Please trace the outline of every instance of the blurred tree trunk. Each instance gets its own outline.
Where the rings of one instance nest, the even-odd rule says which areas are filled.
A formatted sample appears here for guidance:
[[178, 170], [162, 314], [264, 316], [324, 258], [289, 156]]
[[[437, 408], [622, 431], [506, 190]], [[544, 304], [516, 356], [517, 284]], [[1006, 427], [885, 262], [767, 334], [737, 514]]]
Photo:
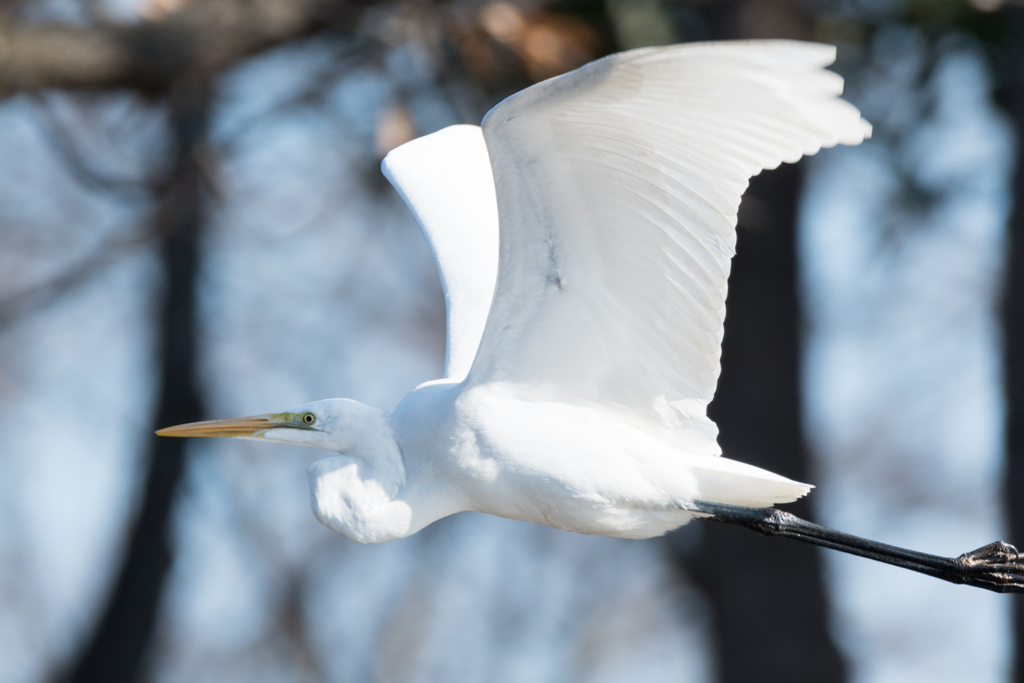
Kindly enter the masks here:
[[[720, 442], [725, 455], [803, 482], [811, 479], [801, 427], [800, 364], [800, 312], [797, 294], [795, 247], [795, 213], [800, 181], [799, 166], [787, 165], [753, 178], [741, 206], [737, 252], [730, 277], [721, 377], [709, 414], [720, 427]], [[766, 538], [736, 527], [705, 523], [701, 546], [690, 560], [692, 574], [711, 601], [720, 683], [790, 683], [794, 681], [832, 682], [845, 680], [845, 666], [829, 635], [821, 562], [818, 550], [809, 545]], [[805, 499], [785, 508], [804, 518], [814, 517]]]
[[[203, 223], [204, 181], [200, 161], [209, 108], [209, 94], [206, 87], [180, 88], [170, 96], [170, 108], [176, 147], [176, 160], [154, 215], [165, 275], [162, 314], [158, 322], [161, 347], [158, 405], [154, 428], [198, 420], [203, 413], [194, 382], [196, 351], [196, 286], [198, 262], [198, 242]], [[172, 558], [169, 522], [175, 493], [183, 472], [185, 440], [152, 437], [149, 448], [149, 470], [139, 513], [132, 530], [124, 560], [105, 611], [67, 679], [76, 683], [127, 683], [141, 679], [145, 655], [154, 629], [163, 588]]]
[[[726, 455], [800, 481], [814, 483], [802, 431], [800, 377], [801, 316], [796, 277], [795, 216], [801, 181], [800, 165], [786, 164], [752, 179], [740, 209], [737, 252], [730, 275], [720, 382], [709, 412], [720, 428], [720, 443]], [[766, 538], [737, 527], [704, 522], [700, 547], [685, 561], [698, 587], [703, 590], [711, 605], [716, 664], [720, 683], [790, 683], [794, 681], [841, 682], [846, 679], [845, 665], [828, 631], [828, 606], [819, 551], [810, 545]], [[790, 0], [724, 0], [704, 5], [699, 12], [710, 39], [763, 38], [810, 39], [811, 22], [798, 3]], [[805, 499], [784, 508], [808, 520], [815, 517]]]
[[[1020, 548], [1024, 542], [1024, 8], [1009, 4], [1003, 11], [1007, 18], [1008, 84], [1010, 108], [1017, 134], [1017, 169], [1013, 187], [1014, 207], [1009, 226], [1009, 247], [1003, 313], [1007, 415], [1005, 496], [1011, 542]], [[1016, 657], [1013, 680], [1024, 683], [1024, 666], [1020, 660], [1024, 649], [1024, 607], [1021, 596], [1013, 596], [1015, 634], [1014, 639]]]

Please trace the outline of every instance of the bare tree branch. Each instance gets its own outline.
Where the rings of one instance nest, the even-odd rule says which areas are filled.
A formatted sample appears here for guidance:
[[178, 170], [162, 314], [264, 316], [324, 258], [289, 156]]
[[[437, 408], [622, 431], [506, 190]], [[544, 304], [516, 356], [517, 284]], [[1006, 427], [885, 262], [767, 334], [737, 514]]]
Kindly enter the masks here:
[[0, 97], [19, 91], [47, 88], [132, 89], [155, 94], [165, 93], [179, 80], [216, 74], [244, 57], [331, 26], [349, 24], [363, 8], [357, 3], [338, 0], [197, 0], [162, 20], [123, 26], [106, 22], [86, 27], [51, 24], [27, 24], [0, 18]]
[[121, 194], [129, 199], [138, 200], [151, 198], [154, 189], [158, 189], [159, 182], [151, 178], [142, 178], [118, 177], [94, 167], [84, 156], [74, 135], [54, 113], [50, 105], [37, 92], [32, 96], [37, 105], [36, 109], [40, 115], [40, 121], [45, 125], [47, 134], [46, 140], [65, 163], [66, 167], [78, 182], [85, 187], [98, 191]]
[[0, 331], [25, 316], [43, 309], [55, 302], [76, 287], [86, 282], [105, 268], [150, 242], [157, 236], [153, 229], [145, 231], [133, 231], [128, 236], [122, 235], [107, 240], [88, 255], [52, 279], [7, 296], [0, 299]]

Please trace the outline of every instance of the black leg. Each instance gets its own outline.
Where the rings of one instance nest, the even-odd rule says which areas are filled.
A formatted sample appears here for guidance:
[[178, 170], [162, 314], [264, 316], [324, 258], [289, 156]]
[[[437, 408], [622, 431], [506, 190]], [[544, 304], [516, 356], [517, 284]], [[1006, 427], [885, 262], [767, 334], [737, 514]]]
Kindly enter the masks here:
[[954, 583], [971, 585], [1002, 593], [1024, 593], [1024, 555], [1007, 543], [996, 542], [954, 558], [947, 558], [909, 550], [854, 536], [812, 523], [786, 512], [770, 508], [750, 508], [724, 504], [698, 501], [690, 509], [707, 514], [711, 520], [740, 526], [759, 532], [764, 535], [790, 538], [883, 562], [922, 573]]

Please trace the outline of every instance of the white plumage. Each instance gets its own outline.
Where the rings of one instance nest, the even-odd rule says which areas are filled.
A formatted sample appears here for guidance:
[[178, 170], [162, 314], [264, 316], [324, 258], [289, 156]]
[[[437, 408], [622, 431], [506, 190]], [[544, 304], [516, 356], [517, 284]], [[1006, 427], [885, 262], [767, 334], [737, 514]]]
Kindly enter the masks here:
[[456, 125], [407, 143], [389, 153], [382, 164], [382, 171], [399, 193], [417, 219], [437, 264], [445, 296], [447, 315], [447, 342], [444, 378], [461, 380], [466, 377], [477, 351], [493, 296], [498, 266], [499, 225], [497, 204], [491, 167], [480, 126]]
[[736, 212], [750, 176], [836, 144], [857, 144], [871, 133], [855, 108], [840, 99], [842, 79], [824, 68], [835, 58], [833, 47], [784, 41], [681, 45], [619, 53], [522, 91], [491, 109], [481, 126], [454, 126], [395, 149], [384, 161], [383, 170], [413, 211], [437, 261], [446, 297], [448, 330], [445, 378], [417, 387], [390, 414], [339, 398], [321, 401], [281, 413], [170, 428], [163, 435], [247, 437], [327, 448], [339, 453], [309, 468], [314, 512], [325, 525], [358, 541], [375, 542], [405, 536], [444, 516], [468, 509], [582, 532], [632, 538], [655, 536], [691, 520], [696, 501], [755, 507], [793, 501], [811, 487], [721, 456], [715, 425], [705, 415], [718, 379], [728, 274], [736, 240]]

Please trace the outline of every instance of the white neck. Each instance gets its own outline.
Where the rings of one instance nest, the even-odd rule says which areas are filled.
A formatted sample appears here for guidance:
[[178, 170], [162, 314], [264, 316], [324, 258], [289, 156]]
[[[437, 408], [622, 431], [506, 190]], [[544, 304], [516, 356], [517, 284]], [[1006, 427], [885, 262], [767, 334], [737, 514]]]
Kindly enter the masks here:
[[356, 541], [367, 543], [380, 542], [406, 536], [411, 532], [411, 509], [405, 503], [395, 503], [394, 499], [405, 486], [406, 474], [401, 452], [392, 434], [385, 416], [381, 413], [378, 419], [364, 422], [358, 433], [350, 433], [344, 453], [314, 462], [308, 470], [313, 511], [318, 520], [326, 526]]

